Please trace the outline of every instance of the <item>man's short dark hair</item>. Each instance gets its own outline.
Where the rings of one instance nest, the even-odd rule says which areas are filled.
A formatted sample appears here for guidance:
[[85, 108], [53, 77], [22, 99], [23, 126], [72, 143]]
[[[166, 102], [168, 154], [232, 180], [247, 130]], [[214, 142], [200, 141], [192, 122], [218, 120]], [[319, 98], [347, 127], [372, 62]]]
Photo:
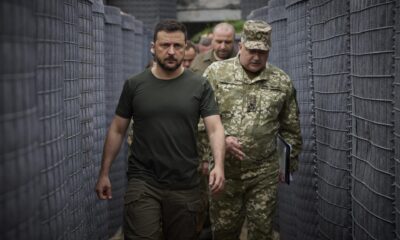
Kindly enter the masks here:
[[167, 32], [167, 33], [179, 31], [183, 33], [184, 33], [185, 39], [185, 43], [187, 39], [187, 30], [184, 24], [172, 19], [168, 19], [166, 20], [162, 20], [155, 26], [153, 38], [153, 42], [156, 42], [158, 32], [163, 31]]
[[189, 40], [187, 40], [186, 45], [186, 46], [185, 50], [187, 51], [192, 48], [194, 49], [195, 53], [199, 53], [198, 47], [195, 45]]

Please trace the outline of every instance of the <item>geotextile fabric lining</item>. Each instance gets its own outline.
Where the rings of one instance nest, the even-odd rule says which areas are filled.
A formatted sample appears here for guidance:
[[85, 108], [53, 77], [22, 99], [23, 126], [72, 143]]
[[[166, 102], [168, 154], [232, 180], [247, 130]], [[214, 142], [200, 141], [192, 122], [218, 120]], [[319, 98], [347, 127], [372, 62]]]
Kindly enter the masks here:
[[[105, 76], [106, 96], [106, 115], [107, 129], [115, 115], [115, 110], [123, 87], [124, 79], [123, 50], [123, 37], [121, 25], [122, 22], [120, 9], [116, 7], [105, 6]], [[108, 232], [110, 236], [114, 235], [118, 228], [122, 226], [123, 214], [123, 198], [127, 181], [126, 178], [126, 161], [124, 153], [121, 151], [114, 161], [110, 173], [110, 178], [112, 185], [112, 190], [113, 198], [108, 201], [108, 205], [109, 217], [108, 221], [109, 225]]]
[[[98, 201], [94, 189], [99, 170], [106, 129], [106, 121], [105, 44], [104, 7], [101, 0], [34, 0], [30, 1], [12, 0], [5, 0], [0, 2], [0, 56], [2, 60], [0, 71], [1, 106], [0, 111], [0, 132], [4, 140], [0, 146], [0, 173], [3, 183], [0, 199], [1, 212], [0, 239], [108, 239], [108, 235], [113, 235], [122, 224], [123, 193], [126, 182], [126, 167], [122, 165], [124, 157], [116, 163], [117, 171], [113, 168], [112, 175], [113, 181], [115, 205], [117, 209], [111, 219], [108, 215], [108, 201]], [[123, 85], [122, 38], [120, 22], [109, 34], [110, 46], [118, 46], [119, 51], [108, 55], [115, 58], [107, 59], [108, 66], [118, 66], [110, 74], [120, 74], [108, 84], [117, 91], [108, 106], [112, 106], [112, 116]], [[129, 41], [127, 48], [143, 51], [143, 46]], [[131, 35], [135, 37], [134, 22], [130, 26]], [[129, 59], [143, 66], [143, 59]], [[110, 221], [114, 223], [113, 231], [107, 229]]]
[[[104, 53], [105, 36], [104, 27], [104, 6], [101, 0], [94, 0], [92, 10], [93, 16], [94, 66], [94, 101], [93, 105], [94, 115], [94, 121], [93, 138], [94, 142], [93, 149], [93, 154], [94, 172], [92, 177], [90, 180], [90, 184], [92, 188], [95, 186], [97, 178], [101, 165], [103, 145], [106, 134], [106, 110], [105, 87], [105, 79], [104, 64], [105, 66]], [[92, 227], [95, 229], [90, 236], [91, 239], [108, 239], [108, 201], [98, 201], [96, 196], [91, 191], [89, 204], [94, 205], [94, 213], [92, 217], [96, 217], [92, 221]]]
[[271, 40], [272, 47], [270, 51], [269, 62], [287, 72], [288, 68], [287, 40], [287, 19], [286, 21], [287, 15], [285, 5], [285, 1], [277, 0], [270, 0], [268, 4], [268, 8], [269, 10], [267, 18], [267, 22], [271, 25], [272, 29]]
[[63, 96], [64, 80], [64, 74], [63, 70], [64, 64], [64, 2], [61, 0], [53, 0], [49, 1], [41, 0], [36, 0], [37, 41], [37, 54], [36, 83], [40, 138], [39, 143], [39, 154], [42, 158], [34, 164], [40, 165], [41, 177], [40, 186], [41, 190], [40, 205], [40, 239], [53, 239], [63, 236], [67, 236], [67, 225], [69, 217], [67, 210], [68, 203], [67, 194], [67, 165], [65, 159], [63, 129], [63, 114], [64, 100]]
[[316, 174], [318, 179], [317, 188], [318, 201], [317, 208], [319, 218], [318, 225], [318, 233], [325, 239], [351, 239], [351, 198], [350, 194], [351, 182], [351, 108], [350, 57], [349, 53], [350, 49], [349, 28], [350, 24], [348, 0], [332, 1], [322, 1], [312, 0], [310, 4], [313, 74], [313, 86], [315, 102], [316, 152], [317, 163]]
[[141, 20], [147, 28], [153, 30], [154, 26], [162, 19], [176, 19], [176, 6], [177, 0], [172, 0], [168, 1], [162, 0], [137, 0], [133, 1], [117, 0], [109, 0], [107, 4], [120, 8], [122, 11], [132, 15]]
[[39, 239], [40, 225], [39, 216], [41, 189], [40, 184], [41, 170], [41, 164], [37, 164], [44, 159], [39, 154], [39, 138], [42, 133], [39, 129], [40, 125], [38, 115], [37, 91], [35, 71], [37, 67], [36, 22], [35, 1], [13, 0], [0, 1], [0, 58], [2, 62], [0, 66], [0, 88], [2, 92], [0, 96], [0, 133], [3, 139], [0, 145], [0, 175], [3, 181], [0, 196], [0, 223], [0, 239], [13, 239], [17, 240], [30, 239]]
[[394, 225], [395, 220], [393, 212], [394, 194], [393, 184], [394, 180], [393, 130], [394, 122], [393, 106], [394, 60], [394, 40], [393, 36], [394, 28], [394, 1], [357, 1], [350, 1], [350, 45], [351, 67], [352, 93], [352, 186], [351, 194], [352, 202], [353, 236], [356, 239], [393, 239]]
[[81, 203], [84, 194], [81, 190], [83, 181], [82, 170], [81, 124], [80, 103], [81, 88], [79, 75], [79, 49], [78, 40], [79, 36], [78, 21], [78, 0], [69, 0], [64, 2], [64, 54], [64, 118], [65, 157], [66, 158], [68, 182], [68, 212], [69, 216], [68, 229], [68, 238], [73, 239], [83, 236], [84, 230], [82, 222], [84, 218], [84, 208]]
[[263, 6], [265, 7], [255, 9], [251, 11], [249, 15], [248, 15], [246, 19], [249, 20], [260, 20], [267, 21], [268, 11], [268, 6]]
[[293, 189], [295, 198], [296, 224], [296, 239], [316, 239], [317, 235], [317, 224], [316, 199], [315, 185], [316, 181], [315, 170], [315, 134], [312, 85], [311, 58], [311, 46], [309, 5], [308, 1], [298, 1], [288, 5], [286, 10], [288, 15], [287, 18], [288, 50], [288, 68], [287, 72], [293, 81], [297, 94], [297, 99], [300, 112], [300, 122], [303, 141], [303, 146], [302, 151], [299, 157], [299, 169], [294, 175]]
[[394, 91], [394, 140], [395, 148], [394, 155], [395, 167], [394, 165], [395, 173], [395, 181], [394, 185], [395, 189], [395, 203], [394, 208], [396, 229], [395, 230], [396, 239], [400, 240], [400, 1], [396, 1], [395, 16], [395, 68]]
[[137, 67], [136, 72], [139, 72], [143, 70], [145, 68], [144, 67], [149, 63], [142, 60], [144, 56], [144, 48], [143, 50], [144, 42], [144, 29], [143, 22], [139, 20], [135, 19], [135, 50], [136, 48], [135, 55], [135, 66]]

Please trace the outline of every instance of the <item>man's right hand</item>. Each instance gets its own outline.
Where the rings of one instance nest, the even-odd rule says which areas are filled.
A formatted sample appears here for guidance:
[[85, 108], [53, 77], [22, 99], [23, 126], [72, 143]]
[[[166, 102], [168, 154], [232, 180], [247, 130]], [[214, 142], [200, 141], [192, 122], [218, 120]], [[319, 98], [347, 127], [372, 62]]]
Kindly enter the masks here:
[[225, 142], [226, 150], [230, 155], [240, 160], [243, 160], [245, 156], [244, 152], [242, 150], [242, 146], [238, 138], [237, 138], [233, 136], [229, 136], [225, 138]]
[[103, 200], [112, 199], [111, 186], [110, 180], [108, 176], [99, 176], [98, 180], [96, 184], [96, 188], [95, 188], [97, 195], [99, 199]]

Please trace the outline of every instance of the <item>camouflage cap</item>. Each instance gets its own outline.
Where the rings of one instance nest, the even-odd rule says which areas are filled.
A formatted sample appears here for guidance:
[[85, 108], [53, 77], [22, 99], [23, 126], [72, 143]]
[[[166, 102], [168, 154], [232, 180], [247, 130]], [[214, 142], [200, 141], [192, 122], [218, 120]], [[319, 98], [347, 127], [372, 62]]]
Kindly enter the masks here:
[[251, 49], [268, 50], [271, 48], [271, 33], [272, 27], [267, 23], [263, 21], [259, 20], [249, 20], [244, 23], [241, 41], [247, 49]]

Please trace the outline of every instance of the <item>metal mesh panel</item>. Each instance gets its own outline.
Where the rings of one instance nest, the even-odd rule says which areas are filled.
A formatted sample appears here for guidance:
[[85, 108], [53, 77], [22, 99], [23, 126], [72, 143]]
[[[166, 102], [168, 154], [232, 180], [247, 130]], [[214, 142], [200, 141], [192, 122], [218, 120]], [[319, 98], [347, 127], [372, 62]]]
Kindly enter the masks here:
[[0, 197], [0, 239], [13, 239], [17, 240], [30, 239], [39, 239], [39, 226], [40, 184], [40, 162], [44, 160], [38, 155], [39, 127], [35, 78], [35, 71], [37, 64], [36, 46], [35, 1], [13, 0], [0, 1], [0, 57], [1, 61], [0, 68], [0, 134], [2, 138], [0, 146], [0, 174], [2, 182]]
[[270, 0], [257, 0], [247, 1], [241, 0], [240, 2], [240, 6], [242, 19], [246, 19], [246, 15], [247, 17], [250, 13], [250, 12], [254, 10], [262, 7], [267, 5], [269, 1]]
[[67, 168], [64, 153], [63, 120], [63, 91], [64, 77], [63, 72], [64, 50], [63, 46], [64, 36], [64, 23], [63, 0], [54, 0], [50, 1], [38, 0], [36, 5], [37, 27], [37, 41], [38, 63], [36, 71], [38, 110], [39, 119], [40, 141], [39, 150], [43, 160], [38, 163], [41, 168], [41, 193], [40, 216], [41, 225], [40, 230], [40, 239], [52, 239], [63, 238], [66, 236], [67, 225], [65, 221], [67, 220], [67, 197], [66, 184], [67, 178], [66, 174]]
[[[122, 88], [121, 86], [121, 82], [123, 78], [123, 54], [122, 43], [123, 45], [122, 36], [120, 12], [118, 8], [107, 6], [105, 6], [105, 46], [105, 68], [106, 90], [106, 119], [107, 127], [110, 125], [111, 121], [114, 116], [114, 114]], [[116, 22], [112, 22], [112, 18], [116, 19]]]
[[[124, 81], [123, 54], [123, 39], [122, 34], [120, 9], [115, 7], [105, 6], [105, 68], [106, 90], [106, 113], [107, 127], [111, 123], [122, 89]], [[109, 227], [108, 232], [111, 237], [122, 224], [123, 196], [125, 191], [126, 179], [125, 159], [124, 159], [123, 154], [119, 154], [113, 163], [110, 173], [110, 178], [113, 189], [113, 197], [111, 201], [109, 201]]]
[[287, 23], [286, 18], [287, 18], [287, 14], [285, 6], [285, 1], [279, 0], [270, 0], [268, 5], [269, 13], [267, 17], [267, 22], [271, 25], [272, 29], [271, 40], [272, 47], [270, 51], [269, 58], [269, 62], [287, 72], [287, 65], [288, 61], [287, 54], [287, 31], [286, 27]]
[[136, 72], [139, 72], [143, 70], [143, 69], [147, 64], [148, 63], [143, 60], [144, 52], [143, 46], [144, 42], [144, 37], [143, 22], [139, 20], [136, 19], [135, 22], [135, 66], [137, 66]]
[[268, 6], [264, 6], [264, 7], [259, 8], [251, 11], [249, 15], [247, 16], [247, 20], [260, 20], [267, 21], [268, 13]]
[[93, 118], [94, 114], [93, 110], [94, 94], [93, 92], [94, 88], [94, 61], [93, 36], [92, 2], [88, 0], [78, 0], [79, 22], [79, 39], [80, 69], [80, 76], [81, 96], [80, 103], [81, 113], [82, 147], [82, 159], [84, 168], [89, 167], [92, 163], [93, 137]]
[[350, 134], [351, 124], [350, 79], [349, 74], [350, 70], [349, 43], [349, 0], [326, 1], [312, 0], [310, 4], [313, 74], [313, 82], [315, 101], [316, 149], [317, 163], [317, 174], [318, 182], [317, 186], [318, 202], [317, 209], [319, 217], [318, 229], [321, 239], [351, 239], [351, 204], [350, 187], [351, 179], [350, 175], [351, 167], [351, 138]]
[[[303, 149], [299, 157], [299, 170], [293, 175], [294, 180], [290, 187], [290, 191], [280, 193], [280, 198], [289, 198], [294, 200], [290, 201], [281, 208], [281, 203], [279, 215], [281, 224], [281, 234], [284, 239], [317, 239], [317, 234], [316, 230], [317, 222], [315, 184], [316, 180], [314, 175], [315, 161], [314, 155], [315, 151], [315, 129], [312, 118], [313, 114], [312, 109], [311, 89], [310, 82], [311, 75], [310, 71], [311, 65], [310, 61], [311, 47], [309, 34], [310, 28], [308, 6], [308, 1], [297, 1], [287, 6], [287, 32], [288, 40], [287, 44], [288, 48], [288, 72], [294, 83], [297, 93], [297, 98], [300, 111], [300, 122], [303, 140]], [[296, 220], [293, 224], [293, 216], [296, 216]], [[283, 226], [282, 222], [286, 222]]]
[[400, 240], [400, 1], [396, 1], [395, 20], [395, 70], [394, 93], [394, 120], [395, 132], [394, 130], [395, 140], [394, 156], [395, 164], [395, 216], [396, 226], [395, 233], [397, 238], [395, 239]]
[[65, 149], [65, 154], [67, 167], [68, 183], [68, 198], [69, 202], [68, 211], [69, 216], [68, 229], [68, 239], [76, 239], [83, 236], [83, 228], [79, 227], [84, 217], [83, 213], [84, 209], [81, 203], [83, 195], [82, 191], [80, 191], [83, 180], [82, 173], [81, 145], [80, 100], [79, 64], [78, 29], [78, 17], [77, 8], [78, 4], [77, 0], [64, 0], [64, 50], [65, 54], [64, 59], [64, 127]]
[[158, 0], [159, 8], [160, 19], [175, 19], [177, 15], [176, 14], [177, 4], [177, 0], [168, 1]]
[[137, 68], [135, 65], [135, 53], [138, 49], [134, 48], [136, 47], [135, 38], [135, 19], [134, 17], [130, 15], [125, 14], [123, 15], [122, 16], [122, 20], [123, 48], [123, 58], [124, 74], [123, 79], [125, 80], [129, 78], [131, 76], [137, 73]]
[[394, 224], [393, 205], [394, 201], [393, 190], [394, 175], [393, 146], [393, 94], [393, 44], [393, 13], [394, 1], [364, 1], [356, 0], [350, 2], [350, 11], [351, 23], [350, 27], [351, 47], [351, 68], [353, 113], [352, 122], [352, 173], [353, 235], [354, 239], [394, 239]]
[[144, 23], [144, 25], [150, 29], [152, 29], [159, 20], [164, 19], [176, 19], [176, 4], [177, 0], [168, 1], [162, 0], [137, 0], [133, 1], [119, 0], [109, 0], [107, 4], [118, 7], [123, 11], [132, 15]]
[[144, 61], [143, 68], [145, 68], [152, 59], [153, 58], [150, 51], [150, 45], [152, 41], [153, 33], [149, 28], [144, 28], [143, 45], [143, 55]]
[[[269, 57], [268, 62], [280, 68], [286, 72], [288, 60], [287, 43], [287, 14], [285, 6], [285, 1], [277, 0], [270, 0], [267, 7], [260, 8], [264, 15], [260, 16], [259, 19], [266, 21], [272, 26], [271, 42], [272, 46]], [[294, 197], [290, 187], [285, 184], [278, 184], [278, 192], [277, 213], [275, 221], [283, 233], [283, 236], [288, 235], [294, 236], [293, 232], [295, 228], [291, 228], [291, 221], [289, 217], [293, 214], [293, 208], [289, 207], [294, 204], [290, 201]]]
[[94, 206], [93, 201], [94, 197], [93, 188], [93, 182], [92, 178], [98, 173], [94, 173], [93, 152], [94, 141], [93, 137], [94, 121], [93, 123], [94, 111], [93, 107], [94, 99], [94, 67], [93, 32], [92, 5], [92, 0], [78, 0], [78, 13], [79, 33], [78, 37], [79, 55], [79, 71], [80, 93], [80, 105], [81, 127], [82, 164], [82, 174], [83, 180], [81, 192], [83, 195], [81, 199], [81, 203], [84, 207], [85, 218], [83, 223], [85, 238], [89, 238], [93, 235], [96, 228], [92, 217], [94, 213]]
[[[94, 172], [91, 181], [91, 186], [95, 187], [96, 178], [101, 166], [102, 154], [104, 139], [106, 135], [106, 103], [105, 94], [104, 49], [105, 40], [104, 31], [104, 6], [101, 0], [95, 0], [93, 4], [93, 30], [94, 52], [94, 103], [93, 107], [94, 111], [94, 124], [93, 135], [94, 143], [93, 152]], [[95, 220], [93, 220], [96, 229], [91, 238], [94, 239], [108, 239], [108, 205], [107, 201], [100, 201], [93, 195], [94, 199], [92, 204], [95, 204], [95, 210], [94, 214]]]

